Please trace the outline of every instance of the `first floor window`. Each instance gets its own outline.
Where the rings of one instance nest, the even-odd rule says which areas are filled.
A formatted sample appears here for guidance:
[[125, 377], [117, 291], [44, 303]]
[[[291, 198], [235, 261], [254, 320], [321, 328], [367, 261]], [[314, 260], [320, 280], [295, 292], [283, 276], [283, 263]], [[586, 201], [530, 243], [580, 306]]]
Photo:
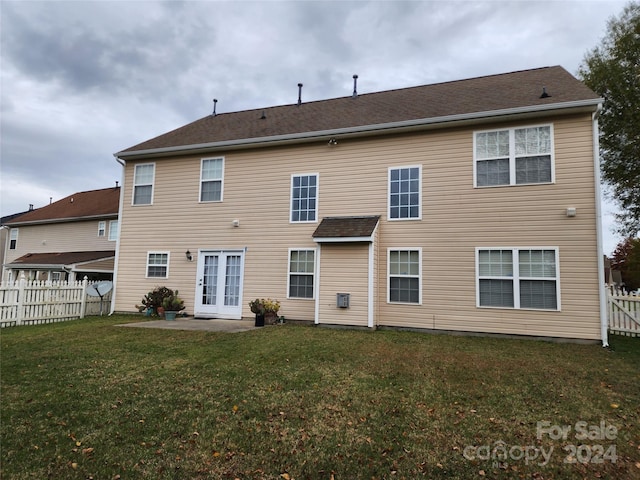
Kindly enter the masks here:
[[18, 232], [19, 230], [16, 228], [14, 228], [10, 230], [10, 240], [9, 249], [13, 250], [17, 248]]
[[289, 256], [289, 283], [288, 294], [289, 298], [299, 298], [314, 299], [315, 250], [291, 250]]
[[154, 178], [155, 174], [155, 164], [140, 164], [135, 166], [133, 186], [133, 205], [149, 205], [152, 203]]
[[118, 228], [119, 224], [117, 220], [114, 220], [109, 222], [109, 233], [108, 240], [111, 241], [116, 241], [118, 236]]
[[401, 250], [389, 250], [388, 257], [388, 296], [389, 302], [402, 303], [413, 303], [417, 304], [421, 303], [421, 253], [419, 249], [403, 249]]
[[168, 260], [169, 254], [164, 252], [149, 252], [147, 259], [147, 277], [168, 278]]
[[100, 237], [104, 237], [105, 235], [106, 225], [105, 221], [99, 221], [98, 224], [98, 236]]
[[506, 249], [477, 249], [477, 285], [478, 307], [492, 307], [559, 310], [559, 276], [558, 271], [557, 248], [547, 249], [529, 248], [525, 249], [510, 248]]

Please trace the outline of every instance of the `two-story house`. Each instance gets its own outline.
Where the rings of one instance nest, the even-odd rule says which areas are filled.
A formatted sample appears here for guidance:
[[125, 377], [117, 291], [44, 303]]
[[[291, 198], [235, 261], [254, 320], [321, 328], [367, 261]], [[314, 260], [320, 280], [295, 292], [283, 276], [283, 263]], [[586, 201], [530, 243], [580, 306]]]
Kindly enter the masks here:
[[120, 186], [109, 188], [75, 193], [41, 208], [29, 211], [5, 222], [8, 232], [8, 240], [5, 246], [3, 268], [3, 281], [16, 281], [24, 274], [25, 278], [33, 280], [66, 281], [82, 280], [86, 275], [91, 280], [111, 280], [113, 276], [119, 222], [118, 218], [119, 210]]
[[132, 311], [145, 292], [161, 284], [180, 291], [189, 312], [201, 318], [251, 318], [248, 302], [259, 296], [281, 300], [281, 316], [323, 324], [377, 327], [408, 327], [432, 330], [495, 333], [606, 341], [602, 259], [600, 239], [597, 119], [602, 99], [562, 68], [557, 66], [369, 94], [353, 94], [340, 98], [211, 115], [115, 154], [124, 169], [121, 233], [116, 271], [115, 311]]

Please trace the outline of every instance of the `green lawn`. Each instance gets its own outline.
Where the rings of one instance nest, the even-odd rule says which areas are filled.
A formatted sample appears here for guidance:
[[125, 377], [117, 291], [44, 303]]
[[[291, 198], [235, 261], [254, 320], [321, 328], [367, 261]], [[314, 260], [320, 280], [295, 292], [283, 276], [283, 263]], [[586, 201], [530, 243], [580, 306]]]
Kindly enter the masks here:
[[114, 325], [132, 321], [133, 317], [94, 317], [60, 324], [2, 329], [1, 334], [1, 477], [8, 479], [261, 479], [508, 478], [549, 479], [572, 478], [640, 478], [640, 339], [612, 337], [611, 347], [386, 331], [374, 332], [287, 325], [268, 327], [240, 334], [121, 328]]

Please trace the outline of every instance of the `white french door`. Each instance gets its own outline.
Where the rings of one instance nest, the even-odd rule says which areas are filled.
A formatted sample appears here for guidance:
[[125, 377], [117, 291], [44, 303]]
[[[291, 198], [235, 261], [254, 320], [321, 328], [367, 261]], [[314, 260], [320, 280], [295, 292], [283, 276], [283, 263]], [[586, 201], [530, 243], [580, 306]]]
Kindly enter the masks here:
[[240, 319], [242, 314], [242, 291], [244, 260], [244, 251], [200, 251], [198, 255], [195, 317]]

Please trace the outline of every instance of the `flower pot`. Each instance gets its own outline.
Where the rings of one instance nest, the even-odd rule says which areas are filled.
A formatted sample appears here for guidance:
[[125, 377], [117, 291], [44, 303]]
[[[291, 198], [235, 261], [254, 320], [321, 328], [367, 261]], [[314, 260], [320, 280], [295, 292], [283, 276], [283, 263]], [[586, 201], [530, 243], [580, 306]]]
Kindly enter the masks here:
[[177, 311], [165, 311], [164, 313], [166, 321], [174, 321], [176, 318]]
[[263, 314], [256, 314], [255, 317], [255, 326], [257, 327], [261, 327], [265, 325], [265, 315]]

